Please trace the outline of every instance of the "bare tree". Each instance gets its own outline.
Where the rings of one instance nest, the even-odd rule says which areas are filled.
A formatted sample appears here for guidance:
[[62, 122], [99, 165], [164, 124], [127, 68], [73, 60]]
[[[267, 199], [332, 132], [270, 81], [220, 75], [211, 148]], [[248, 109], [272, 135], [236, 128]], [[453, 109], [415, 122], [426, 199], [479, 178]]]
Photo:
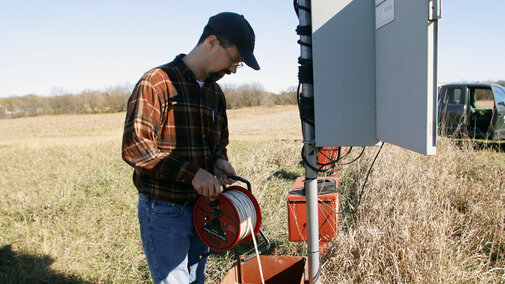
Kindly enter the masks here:
[[39, 112], [39, 108], [41, 113], [42, 109], [42, 101], [38, 96], [33, 94], [30, 94], [23, 97], [21, 97], [21, 103], [22, 103], [21, 107], [23, 111], [26, 116], [36, 116]]
[[255, 106], [259, 106], [265, 93], [265, 91], [264, 87], [260, 83], [254, 82], [252, 83], [247, 83], [240, 86], [237, 90], [240, 94], [241, 98], [246, 106], [250, 107]]

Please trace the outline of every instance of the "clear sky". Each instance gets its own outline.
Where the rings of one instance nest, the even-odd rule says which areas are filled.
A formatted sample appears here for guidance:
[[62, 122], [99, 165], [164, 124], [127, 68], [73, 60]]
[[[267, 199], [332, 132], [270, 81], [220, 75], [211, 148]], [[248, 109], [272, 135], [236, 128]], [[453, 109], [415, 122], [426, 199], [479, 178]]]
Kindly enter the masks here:
[[[103, 89], [121, 84], [134, 85], [143, 73], [149, 69], [170, 61], [179, 53], [187, 53], [194, 47], [209, 17], [223, 11], [233, 11], [244, 15], [256, 31], [256, 46], [255, 53], [261, 67], [260, 72], [244, 67], [235, 75], [225, 77], [219, 83], [236, 84], [256, 82], [262, 84], [266, 90], [277, 93], [297, 85], [297, 60], [300, 51], [295, 30], [298, 23], [292, 0], [267, 0], [245, 1], [230, 0], [208, 1], [185, 0], [181, 1], [155, 0], [134, 1], [128, 0], [57, 0], [37, 1], [33, 0], [15, 1], [0, 0], [0, 97], [31, 94], [54, 95], [64, 91], [78, 93], [85, 89]], [[505, 0], [443, 0], [443, 9], [439, 27], [439, 81], [446, 82], [467, 80], [474, 81], [493, 80], [505, 80], [505, 48], [504, 23]]]

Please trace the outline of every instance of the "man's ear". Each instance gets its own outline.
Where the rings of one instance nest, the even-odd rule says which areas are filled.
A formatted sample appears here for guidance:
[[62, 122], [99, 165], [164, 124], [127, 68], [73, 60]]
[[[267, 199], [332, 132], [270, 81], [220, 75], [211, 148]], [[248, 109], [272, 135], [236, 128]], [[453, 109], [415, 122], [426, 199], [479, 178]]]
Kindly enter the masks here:
[[215, 46], [219, 45], [219, 41], [215, 35], [209, 35], [206, 40], [206, 44], [209, 49], [213, 49]]

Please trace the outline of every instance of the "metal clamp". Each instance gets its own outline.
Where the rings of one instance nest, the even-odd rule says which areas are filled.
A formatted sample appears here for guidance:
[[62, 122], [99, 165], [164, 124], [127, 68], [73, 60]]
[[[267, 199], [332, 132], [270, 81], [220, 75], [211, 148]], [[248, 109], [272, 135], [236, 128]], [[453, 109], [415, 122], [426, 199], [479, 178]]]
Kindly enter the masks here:
[[429, 15], [429, 21], [432, 22], [438, 21], [442, 16], [441, 13], [441, 0], [430, 0], [429, 6], [430, 10]]

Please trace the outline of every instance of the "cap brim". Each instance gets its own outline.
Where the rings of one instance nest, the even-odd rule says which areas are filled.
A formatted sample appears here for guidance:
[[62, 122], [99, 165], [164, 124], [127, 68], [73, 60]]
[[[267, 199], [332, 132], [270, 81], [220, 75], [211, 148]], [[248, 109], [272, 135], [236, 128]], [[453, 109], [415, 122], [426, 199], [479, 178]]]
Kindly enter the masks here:
[[255, 70], [260, 70], [259, 64], [258, 63], [253, 53], [245, 49], [238, 47], [237, 48], [242, 59], [244, 63], [250, 67]]

